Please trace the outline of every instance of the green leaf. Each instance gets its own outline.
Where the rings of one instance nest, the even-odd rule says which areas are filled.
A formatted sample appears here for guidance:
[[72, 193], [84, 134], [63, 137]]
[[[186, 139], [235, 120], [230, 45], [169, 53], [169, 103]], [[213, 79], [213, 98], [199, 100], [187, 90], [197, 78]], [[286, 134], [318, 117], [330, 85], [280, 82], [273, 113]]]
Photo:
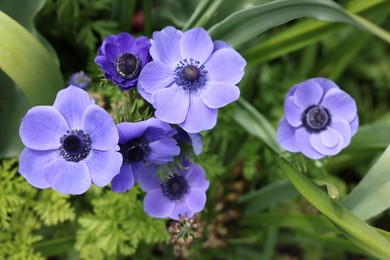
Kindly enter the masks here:
[[347, 237], [361, 248], [373, 256], [384, 259], [390, 258], [390, 242], [376, 231], [373, 227], [370, 226], [338, 203], [334, 201], [300, 173], [287, 162], [283, 159], [277, 158], [276, 161], [284, 174], [304, 197], [318, 210], [336, 225]]
[[237, 200], [237, 204], [243, 204], [246, 212], [260, 212], [269, 207], [283, 201], [291, 199], [295, 197], [299, 194], [295, 188], [290, 183], [286, 181], [282, 181], [268, 185], [264, 187], [259, 190], [248, 193], [242, 196]]
[[[18, 134], [18, 130], [21, 118], [32, 105], [52, 104], [56, 93], [63, 85], [62, 77], [55, 60], [48, 50], [30, 33], [13, 19], [0, 10], [0, 34], [1, 38], [0, 45], [0, 67], [8, 77], [4, 75], [0, 75], [1, 80], [0, 87], [1, 87], [0, 118], [3, 122], [8, 122], [0, 131], [0, 157], [17, 155], [20, 151], [22, 147]], [[15, 84], [20, 87], [16, 88]], [[9, 78], [13, 80], [13, 83]]]
[[[247, 60], [248, 64], [256, 64], [263, 63], [314, 43], [320, 40], [329, 34], [334, 33], [346, 27], [346, 24], [324, 22], [311, 19], [307, 19], [290, 26], [279, 33], [273, 35], [257, 44], [249, 49], [242, 52], [243, 57]], [[347, 10], [366, 16], [377, 16], [378, 12], [386, 11], [388, 9], [390, 2], [383, 0], [364, 1], [352, 1]], [[363, 37], [362, 33], [359, 30], [357, 33]], [[354, 45], [353, 48], [357, 48]]]
[[346, 198], [341, 203], [362, 219], [368, 219], [382, 212], [390, 207], [390, 177], [388, 169], [390, 168], [390, 147], [389, 145], [382, 155], [365, 176]]
[[282, 150], [278, 143], [277, 143], [275, 130], [266, 118], [260, 113], [250, 104], [241, 97], [238, 101], [240, 107], [234, 116], [234, 120], [238, 123], [251, 134], [259, 138], [273, 150], [277, 153], [281, 152]]
[[326, 0], [297, 0], [293, 1], [285, 0], [277, 0], [272, 2], [238, 11], [234, 13], [221, 22], [209, 29], [209, 33], [215, 39], [225, 40], [235, 47], [252, 39], [269, 29], [295, 19], [303, 17], [312, 17], [321, 20], [346, 23], [371, 33], [390, 43], [390, 34], [374, 24], [357, 15], [348, 12], [332, 1]]

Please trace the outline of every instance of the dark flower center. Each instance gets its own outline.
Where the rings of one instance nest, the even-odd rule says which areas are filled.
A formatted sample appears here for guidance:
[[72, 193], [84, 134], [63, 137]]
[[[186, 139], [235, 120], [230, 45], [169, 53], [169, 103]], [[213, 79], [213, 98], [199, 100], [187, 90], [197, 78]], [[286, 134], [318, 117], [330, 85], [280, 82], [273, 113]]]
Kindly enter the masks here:
[[74, 162], [78, 162], [86, 158], [89, 154], [92, 148], [92, 141], [89, 135], [84, 133], [83, 130], [68, 130], [60, 139], [61, 146], [60, 147], [60, 152], [62, 156], [65, 160]]
[[324, 108], [319, 106], [312, 106], [308, 108], [307, 108], [303, 114], [302, 121], [304, 126], [308, 132], [320, 132], [326, 129], [328, 125], [329, 125], [331, 120], [330, 115], [327, 109]]
[[182, 72], [184, 79], [188, 80], [189, 81], [194, 81], [198, 79], [200, 75], [199, 70], [196, 66], [192, 65], [189, 65], [185, 67]]
[[141, 62], [138, 58], [138, 57], [130, 53], [124, 53], [117, 57], [115, 64], [115, 68], [118, 73], [122, 78], [127, 79], [133, 79], [139, 75], [141, 66]]
[[176, 174], [171, 177], [161, 184], [163, 194], [171, 200], [179, 200], [188, 192], [189, 186], [186, 180], [183, 176], [177, 175]]
[[150, 151], [149, 142], [148, 144], [147, 140], [141, 137], [142, 138], [139, 138], [133, 139], [123, 144], [119, 144], [120, 148], [120, 152], [123, 156], [123, 160], [128, 163], [134, 163], [142, 161], [144, 158]]
[[174, 71], [174, 75], [175, 83], [180, 86], [185, 90], [189, 90], [196, 89], [202, 87], [206, 84], [206, 80], [207, 72], [204, 67], [204, 65], [200, 65], [200, 62], [192, 59], [189, 60], [185, 59], [181, 61], [176, 67]]

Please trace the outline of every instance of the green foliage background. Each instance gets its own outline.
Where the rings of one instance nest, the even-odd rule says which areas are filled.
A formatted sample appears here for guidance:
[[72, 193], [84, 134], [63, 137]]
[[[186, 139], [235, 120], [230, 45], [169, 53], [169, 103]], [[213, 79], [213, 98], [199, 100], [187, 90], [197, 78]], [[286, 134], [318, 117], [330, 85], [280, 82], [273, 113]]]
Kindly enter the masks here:
[[[50, 104], [56, 91], [66, 86], [69, 75], [82, 69], [92, 76], [92, 87], [88, 90], [107, 109], [114, 113], [126, 98], [115, 87], [100, 83], [101, 73], [93, 62], [98, 46], [107, 35], [125, 31], [138, 35], [147, 35], [168, 25], [186, 29], [201, 25], [208, 30], [214, 39], [223, 39], [235, 46], [248, 62], [244, 79], [240, 82], [241, 96], [240, 101], [219, 110], [218, 125], [213, 130], [203, 133], [205, 149], [197, 161], [206, 171], [210, 184], [206, 208], [202, 213], [202, 238], [196, 240], [188, 252], [189, 257], [207, 259], [283, 259], [287, 257], [303, 259], [348, 259], [362, 257], [388, 258], [390, 247], [389, 185], [390, 151], [388, 147], [390, 140], [390, 92], [389, 33], [380, 28], [390, 28], [390, 2], [385, 0], [354, 0], [350, 1], [312, 0], [254, 0], [236, 1], [224, 0], [144, 1], [126, 0], [53, 0], [31, 1], [19, 14], [16, 7], [21, 1], [0, 2], [0, 35], [5, 37], [5, 29], [15, 25], [3, 14], [7, 14], [28, 30], [16, 29], [15, 34], [35, 42], [18, 50], [14, 41], [2, 41], [3, 50], [16, 50], [21, 59], [35, 61], [22, 70], [0, 55], [0, 66], [4, 72], [0, 76], [0, 119], [5, 123], [0, 132], [0, 259], [43, 259], [51, 256], [66, 259], [108, 259], [119, 258], [150, 259], [156, 258], [171, 259], [173, 255], [165, 220], [149, 218], [143, 211], [142, 199], [144, 195], [137, 186], [125, 194], [112, 193], [109, 188], [92, 188], [85, 194], [78, 196], [61, 195], [50, 189], [38, 190], [31, 186], [17, 173], [18, 155], [22, 147], [17, 132], [21, 118], [31, 105]], [[275, 130], [282, 115], [285, 94], [291, 86], [308, 78], [322, 76], [335, 80], [341, 88], [356, 99], [361, 127], [348, 148], [337, 156], [313, 162], [300, 155], [284, 153], [275, 141]], [[138, 116], [128, 117], [137, 121]]]

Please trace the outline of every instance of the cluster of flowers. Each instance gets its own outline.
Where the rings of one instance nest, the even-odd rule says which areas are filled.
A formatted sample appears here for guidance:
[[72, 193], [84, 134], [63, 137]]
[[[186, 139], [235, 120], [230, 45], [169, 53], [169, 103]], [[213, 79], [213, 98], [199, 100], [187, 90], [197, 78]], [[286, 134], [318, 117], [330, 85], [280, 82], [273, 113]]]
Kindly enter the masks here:
[[[236, 85], [242, 79], [246, 63], [239, 53], [223, 41], [212, 41], [205, 29], [197, 28], [184, 32], [168, 26], [161, 31], [153, 33], [153, 40], [143, 36], [136, 39], [126, 33], [108, 36], [102, 43], [95, 61], [103, 71], [106, 79], [111, 81], [122, 90], [136, 88], [141, 95], [155, 110], [155, 117], [141, 122], [122, 122], [115, 125], [111, 116], [91, 99], [85, 91], [72, 85], [58, 93], [53, 106], [39, 106], [31, 108], [21, 122], [20, 135], [26, 148], [21, 152], [19, 171], [29, 183], [38, 188], [52, 188], [64, 194], [81, 194], [87, 191], [91, 185], [104, 186], [111, 184], [113, 192], [127, 192], [136, 182], [147, 193], [144, 199], [144, 211], [152, 217], [179, 219], [179, 215], [190, 217], [204, 209], [209, 183], [202, 167], [193, 162], [193, 155], [199, 155], [203, 148], [200, 132], [214, 127], [217, 121], [218, 109], [238, 99], [240, 92]], [[300, 152], [313, 160], [338, 153], [349, 144], [358, 127], [357, 111], [355, 101], [332, 81], [324, 78], [314, 78], [295, 85], [287, 94], [284, 109], [286, 114], [280, 121], [277, 133], [278, 142], [287, 151]], [[82, 86], [87, 76], [81, 72], [70, 80]], [[188, 153], [188, 146], [192, 147], [193, 153]]]
[[[53, 106], [39, 106], [31, 108], [23, 119], [19, 130], [22, 141], [26, 147], [20, 155], [19, 171], [29, 183], [38, 188], [52, 188], [64, 194], [81, 194], [87, 191], [91, 185], [105, 186], [111, 183], [112, 192], [126, 192], [137, 182], [147, 194], [144, 198], [144, 211], [152, 217], [179, 219], [180, 215], [190, 217], [204, 209], [209, 183], [202, 167], [193, 162], [192, 154], [199, 155], [203, 148], [200, 132], [214, 127], [217, 120], [218, 109], [238, 99], [240, 92], [236, 85], [244, 75], [245, 60], [231, 47], [223, 41], [213, 41], [204, 29], [198, 28], [183, 32], [171, 27], [167, 27], [161, 31], [154, 33], [151, 40], [143, 36], [136, 39], [126, 33], [108, 36], [102, 43], [95, 61], [104, 72], [105, 77], [123, 90], [136, 88], [145, 100], [149, 102], [155, 110], [155, 117], [141, 122], [121, 122], [116, 125], [110, 115], [93, 101], [83, 89], [71, 85], [58, 93]], [[80, 83], [86, 76], [82, 73], [71, 81]], [[192, 146], [193, 153], [188, 153], [188, 145]]]

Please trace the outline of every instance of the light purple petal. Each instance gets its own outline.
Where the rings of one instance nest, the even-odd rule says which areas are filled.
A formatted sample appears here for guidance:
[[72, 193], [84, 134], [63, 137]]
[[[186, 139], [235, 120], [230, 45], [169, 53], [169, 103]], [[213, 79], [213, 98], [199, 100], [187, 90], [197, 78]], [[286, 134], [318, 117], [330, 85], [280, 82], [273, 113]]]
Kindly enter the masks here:
[[198, 212], [202, 211], [204, 209], [206, 201], [206, 194], [204, 190], [202, 189], [196, 188], [192, 188], [191, 186], [191, 188], [188, 193], [188, 194], [185, 195], [185, 200], [188, 207], [191, 211]]
[[205, 104], [210, 108], [219, 108], [224, 106], [238, 99], [240, 94], [240, 89], [236, 86], [225, 83], [211, 82], [202, 87], [196, 90], [197, 91], [203, 102]]
[[175, 203], [166, 197], [163, 193], [161, 189], [157, 189], [151, 191], [147, 193], [144, 199], [144, 211], [149, 215], [153, 217], [160, 218], [164, 218], [170, 216], [175, 206]]
[[294, 127], [298, 127], [302, 125], [302, 116], [305, 110], [297, 106], [294, 102], [294, 97], [292, 96], [289, 97], [287, 97], [285, 101], [284, 106], [285, 117], [289, 124]]
[[113, 192], [122, 193], [123, 193], [132, 188], [135, 182], [134, 180], [134, 176], [131, 164], [125, 163], [124, 162], [122, 166], [121, 166], [119, 174], [113, 177], [111, 184], [112, 190]]
[[318, 77], [316, 78], [312, 78], [307, 81], [314, 81], [319, 84], [322, 88], [324, 92], [325, 93], [332, 88], [340, 89], [339, 88], [339, 86], [334, 83], [334, 82], [326, 78]]
[[84, 161], [76, 162], [70, 162], [61, 158], [48, 164], [43, 169], [45, 176], [49, 184], [57, 191], [64, 194], [81, 194], [87, 191], [91, 184], [91, 179], [88, 168]]
[[139, 77], [138, 82], [140, 86], [145, 92], [149, 94], [153, 94], [157, 90], [163, 89], [171, 85], [174, 81], [173, 69], [169, 68], [167, 65], [162, 63], [158, 61], [152, 61], [145, 65], [145, 66], [142, 70]]
[[20, 156], [19, 161], [19, 172], [29, 183], [35, 187], [43, 189], [44, 188], [48, 188], [52, 186], [47, 182], [46, 178], [42, 169], [49, 163], [56, 160], [56, 159], [60, 158], [60, 154], [59, 150], [40, 151], [32, 150], [28, 148], [24, 148]]
[[84, 112], [89, 105], [94, 104], [94, 100], [91, 100], [87, 92], [79, 88], [72, 86], [70, 86], [58, 92], [56, 99], [53, 105], [63, 116], [67, 122], [71, 130], [82, 129], [83, 124], [82, 123]]
[[202, 137], [201, 135], [197, 133], [193, 134], [192, 133], [188, 133], [188, 135], [191, 140], [192, 145], [195, 155], [198, 155], [202, 153], [203, 149], [203, 144]]
[[292, 127], [287, 121], [285, 117], [283, 117], [279, 123], [277, 130], [277, 139], [280, 146], [284, 149], [290, 152], [299, 152], [299, 150], [295, 140], [295, 134], [296, 128]]
[[191, 188], [201, 189], [201, 190], [205, 191], [207, 190], [209, 186], [209, 182], [206, 178], [206, 175], [204, 170], [200, 165], [196, 164], [191, 164], [190, 169], [187, 173], [185, 177], [188, 183]]
[[139, 93], [147, 102], [151, 104], [152, 103], [151, 98], [151, 94], [148, 93], [142, 88], [140, 82], [139, 84], [139, 80], [138, 79], [137, 89]]
[[182, 128], [189, 133], [197, 133], [201, 131], [210, 129], [214, 127], [217, 121], [218, 109], [212, 109], [206, 106], [201, 99], [196, 91], [192, 91], [190, 94], [190, 103], [187, 116], [184, 122], [178, 125]]
[[63, 117], [60, 112], [54, 108], [50, 106], [37, 106], [30, 109], [22, 120], [19, 132], [22, 141], [25, 146], [31, 149], [38, 150], [45, 150], [58, 149], [60, 146], [60, 138], [69, 130], [68, 125]]
[[84, 160], [87, 165], [89, 169], [92, 181], [96, 185], [101, 187], [108, 185], [114, 177], [114, 176], [118, 174], [122, 164], [122, 156], [119, 152], [112, 150], [108, 151], [104, 151], [92, 150], [90, 155]]
[[224, 48], [213, 53], [204, 65], [206, 70], [208, 71], [207, 76], [208, 82], [222, 82], [229, 83], [233, 85], [237, 84], [242, 78], [244, 74], [244, 69], [246, 65], [246, 61], [242, 57], [240, 54], [233, 49], [228, 48]]
[[350, 122], [351, 132], [351, 136], [354, 136], [356, 133], [358, 129], [359, 125], [359, 119], [357, 114], [356, 117]]
[[304, 128], [300, 128], [295, 131], [295, 139], [298, 150], [304, 154], [307, 157], [311, 159], [316, 160], [324, 157], [325, 155], [320, 153], [312, 147], [312, 145], [310, 141], [311, 134], [309, 134]]
[[343, 146], [343, 142], [341, 134], [337, 131], [329, 127], [328, 126], [327, 130], [320, 133], [311, 135], [310, 140], [310, 142], [315, 150], [322, 154], [326, 155], [330, 155], [330, 156], [338, 154], [341, 150]]
[[153, 59], [153, 60], [161, 62], [168, 65], [169, 68], [174, 69], [177, 65], [182, 59], [180, 52], [180, 40], [183, 34], [182, 32], [178, 30], [171, 26], [169, 26], [158, 32], [153, 32], [153, 38], [151, 41], [152, 45], [150, 49], [150, 53]]
[[357, 113], [357, 109], [356, 104], [354, 99], [345, 92], [339, 89], [331, 88], [325, 95], [321, 104], [324, 108], [328, 109], [332, 119], [340, 120], [344, 120], [350, 122], [355, 119]]
[[149, 144], [151, 150], [147, 155], [144, 160], [157, 164], [162, 164], [166, 163], [171, 162], [173, 161], [173, 157], [179, 155], [180, 151], [180, 149], [177, 145], [176, 141], [172, 138], [164, 138], [166, 139], [161, 139], [158, 141], [153, 142]]
[[198, 27], [184, 32], [180, 42], [181, 55], [183, 59], [189, 59], [187, 60], [193, 59], [200, 62], [201, 65], [208, 59], [213, 50], [214, 45], [209, 34], [202, 28]]
[[158, 176], [157, 172], [159, 168], [157, 165], [151, 164], [144, 164], [144, 166], [140, 169], [140, 173], [138, 177], [138, 182], [142, 190], [146, 192], [148, 192], [152, 190], [161, 189], [161, 181], [159, 177]]
[[312, 81], [308, 82], [309, 81], [305, 81], [300, 84], [296, 89], [294, 93], [294, 103], [298, 106], [303, 109], [305, 109], [310, 106], [319, 104], [323, 95], [323, 90], [316, 82]]
[[149, 124], [145, 121], [141, 121], [135, 123], [125, 122], [117, 124], [116, 127], [119, 134], [119, 144], [123, 144], [133, 139], [141, 137], [147, 128]]
[[115, 147], [118, 143], [118, 132], [116, 128], [113, 120], [111, 116], [102, 108], [97, 105], [90, 105], [86, 110], [84, 115], [83, 122], [83, 128], [85, 133], [89, 134], [92, 141], [92, 149], [95, 149], [105, 151], [109, 150]]
[[214, 41], [214, 47], [213, 52], [217, 52], [216, 51], [224, 48], [228, 48], [232, 49], [232, 47], [226, 42], [221, 40], [218, 40]]
[[331, 123], [330, 127], [337, 131], [341, 134], [343, 141], [343, 147], [341, 148], [344, 148], [350, 144], [351, 138], [352, 137], [351, 132], [351, 128], [349, 124], [345, 121], [337, 121], [333, 120]]
[[194, 214], [195, 213], [191, 211], [188, 207], [185, 201], [181, 201], [180, 203], [176, 202], [175, 206], [172, 212], [169, 217], [172, 219], [177, 220], [179, 220], [179, 215], [184, 217], [185, 216], [189, 217], [190, 219]]
[[180, 87], [175, 84], [170, 87], [163, 89], [157, 91], [152, 94], [152, 103], [155, 109], [156, 109], [155, 116], [159, 119], [168, 123], [177, 124], [183, 122], [186, 118], [189, 107], [189, 93]]

